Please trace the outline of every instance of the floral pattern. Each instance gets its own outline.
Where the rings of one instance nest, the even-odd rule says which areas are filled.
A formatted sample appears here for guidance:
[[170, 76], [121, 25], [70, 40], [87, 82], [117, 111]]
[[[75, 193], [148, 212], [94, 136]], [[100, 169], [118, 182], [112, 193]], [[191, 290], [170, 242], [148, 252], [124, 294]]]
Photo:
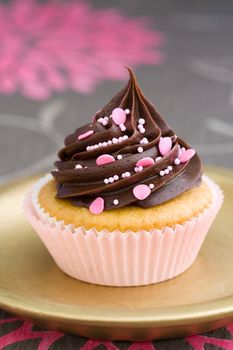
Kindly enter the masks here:
[[161, 47], [165, 41], [161, 32], [150, 29], [148, 19], [142, 18], [132, 18], [128, 17], [116, 9], [95, 9], [86, 1], [76, 0], [70, 0], [66, 2], [55, 1], [44, 3], [34, 0], [13, 0], [8, 4], [0, 3], [0, 94], [7, 94], [20, 93], [29, 98], [39, 100], [48, 98], [53, 92], [61, 92], [68, 89], [81, 93], [90, 93], [102, 81], [107, 79], [120, 80], [125, 78], [126, 73], [122, 66], [128, 65], [132, 67], [141, 64], [161, 64], [164, 60], [164, 55]]

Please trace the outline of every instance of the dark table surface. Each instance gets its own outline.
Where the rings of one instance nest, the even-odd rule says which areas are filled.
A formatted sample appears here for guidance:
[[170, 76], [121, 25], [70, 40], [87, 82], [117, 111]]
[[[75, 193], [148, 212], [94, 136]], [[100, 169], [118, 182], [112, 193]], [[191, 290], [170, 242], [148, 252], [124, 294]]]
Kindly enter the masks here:
[[[86, 121], [117, 92], [121, 89], [128, 77], [122, 66], [127, 65], [133, 67], [144, 92], [171, 124], [178, 135], [182, 135], [189, 143], [198, 150], [205, 163], [233, 168], [233, 2], [229, 1], [141, 0], [106, 0], [54, 2], [34, 1], [14, 1], [0, 3], [0, 184], [4, 184], [12, 180], [41, 171], [46, 171], [52, 168], [58, 148], [62, 145], [64, 137]], [[144, 344], [142, 348], [171, 349], [233, 349], [232, 326], [194, 338]], [[0, 349], [47, 349], [43, 344], [38, 348], [40, 342], [43, 337], [38, 335], [13, 345], [15, 331], [26, 324], [0, 311]], [[48, 349], [79, 349], [86, 344], [85, 349], [97, 348], [101, 349], [104, 345], [99, 345], [78, 337], [66, 335], [59, 337]], [[105, 344], [108, 348], [139, 348], [137, 344], [121, 343]], [[34, 335], [40, 333], [37, 328], [33, 328]], [[9, 346], [4, 340], [8, 334]]]

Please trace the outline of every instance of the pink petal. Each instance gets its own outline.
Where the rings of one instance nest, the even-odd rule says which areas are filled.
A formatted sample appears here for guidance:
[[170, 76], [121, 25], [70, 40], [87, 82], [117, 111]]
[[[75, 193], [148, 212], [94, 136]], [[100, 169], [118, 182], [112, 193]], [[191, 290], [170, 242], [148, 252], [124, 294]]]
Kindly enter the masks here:
[[150, 166], [154, 164], [154, 160], [150, 157], [146, 157], [141, 159], [136, 163], [136, 166], [141, 166], [145, 167]]
[[172, 146], [172, 139], [169, 137], [161, 137], [159, 143], [159, 150], [162, 156], [164, 156], [171, 150]]
[[184, 163], [190, 160], [195, 154], [196, 153], [194, 149], [188, 149], [181, 153], [180, 158], [179, 158], [181, 163]]
[[112, 118], [115, 124], [117, 125], [124, 124], [126, 120], [126, 114], [124, 110], [120, 108], [115, 108], [112, 112]]
[[133, 193], [136, 198], [140, 200], [143, 200], [149, 196], [151, 192], [151, 190], [148, 185], [140, 184], [142, 185], [138, 185], [133, 188]]
[[99, 166], [110, 163], [114, 162], [115, 160], [113, 156], [106, 154], [99, 156], [96, 160], [96, 164]]
[[89, 207], [89, 211], [93, 214], [97, 215], [102, 213], [104, 209], [104, 201], [102, 197], [97, 197], [91, 204]]
[[95, 132], [92, 130], [90, 130], [78, 136], [78, 140], [82, 140], [85, 139], [93, 134]]

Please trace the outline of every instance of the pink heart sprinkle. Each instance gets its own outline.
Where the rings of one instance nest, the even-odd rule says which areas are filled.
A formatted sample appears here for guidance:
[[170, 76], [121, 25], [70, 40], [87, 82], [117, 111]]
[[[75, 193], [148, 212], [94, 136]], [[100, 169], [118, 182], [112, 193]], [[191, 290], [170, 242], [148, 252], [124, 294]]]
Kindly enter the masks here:
[[154, 164], [154, 160], [150, 157], [146, 157], [141, 159], [136, 163], [137, 168], [139, 166], [147, 167], [150, 166]]
[[108, 154], [104, 154], [100, 156], [96, 159], [96, 164], [99, 166], [106, 164], [111, 163], [115, 161], [114, 157]]
[[190, 160], [195, 154], [196, 153], [194, 149], [188, 149], [181, 153], [180, 158], [179, 158], [181, 163], [184, 163]]
[[97, 215], [102, 213], [104, 209], [104, 201], [102, 197], [98, 197], [90, 204], [89, 209], [89, 211], [93, 214]]
[[172, 146], [172, 139], [169, 137], [161, 137], [159, 143], [159, 150], [162, 156], [164, 156], [171, 150]]
[[115, 124], [117, 125], [124, 124], [126, 120], [126, 115], [125, 111], [121, 108], [115, 108], [112, 112], [112, 118]]
[[151, 190], [148, 185], [140, 184], [142, 185], [138, 185], [133, 188], [133, 193], [136, 198], [140, 200], [143, 200], [149, 196], [151, 192]]
[[92, 130], [90, 130], [78, 136], [78, 140], [82, 140], [85, 139], [93, 134], [95, 132]]

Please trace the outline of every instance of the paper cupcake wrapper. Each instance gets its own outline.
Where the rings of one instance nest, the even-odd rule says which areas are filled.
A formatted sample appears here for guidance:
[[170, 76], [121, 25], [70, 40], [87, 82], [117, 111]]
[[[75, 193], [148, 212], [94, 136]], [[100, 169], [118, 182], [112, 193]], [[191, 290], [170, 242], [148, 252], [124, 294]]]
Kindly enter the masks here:
[[38, 182], [25, 198], [24, 207], [27, 218], [41, 239], [56, 263], [65, 273], [77, 279], [90, 283], [113, 286], [136, 286], [152, 284], [172, 278], [180, 274], [189, 268], [197, 257], [200, 248], [213, 221], [223, 202], [223, 194], [219, 187], [211, 180], [205, 176], [203, 178], [212, 190], [213, 198], [211, 205], [198, 216], [182, 224], [178, 224], [173, 227], [166, 227], [162, 230], [156, 229], [149, 231], [142, 230], [136, 233], [132, 231], [121, 232], [117, 230], [110, 232], [106, 230], [98, 231], [94, 228], [87, 230], [83, 227], [75, 227], [71, 225], [65, 225], [63, 221], [58, 221], [45, 212], [38, 202], [38, 191], [52, 178], [48, 174]]

